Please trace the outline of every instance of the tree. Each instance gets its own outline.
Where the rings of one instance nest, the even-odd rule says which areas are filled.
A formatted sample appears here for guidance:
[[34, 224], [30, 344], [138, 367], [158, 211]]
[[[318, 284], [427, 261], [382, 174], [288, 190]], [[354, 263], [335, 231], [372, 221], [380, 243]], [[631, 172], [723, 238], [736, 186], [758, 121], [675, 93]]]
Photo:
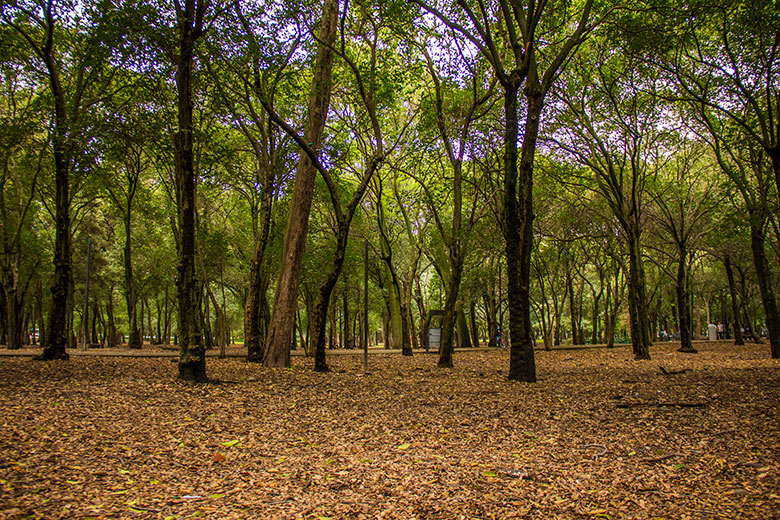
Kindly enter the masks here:
[[[509, 379], [531, 382], [536, 380], [530, 294], [530, 264], [532, 248], [533, 188], [534, 159], [545, 99], [570, 56], [582, 43], [594, 27], [590, 23], [593, 0], [588, 0], [576, 7], [565, 2], [527, 2], [500, 0], [496, 4], [470, 3], [466, 0], [457, 0], [457, 7], [444, 3], [434, 5], [423, 0], [412, 0], [452, 30], [466, 37], [489, 63], [502, 90], [504, 103], [503, 175], [504, 203], [503, 210], [511, 341]], [[520, 140], [518, 96], [522, 92], [526, 102], [524, 129], [520, 154], [517, 144]], [[576, 20], [575, 24], [568, 23], [572, 18]]]
[[[299, 160], [284, 246], [275, 300], [267, 337], [264, 364], [270, 367], [286, 367], [290, 365], [290, 354], [301, 264], [305, 245], [316, 171], [308, 154], [302, 151]], [[333, 42], [337, 34], [338, 0], [325, 0], [318, 35], [318, 49], [310, 93], [308, 114], [304, 132], [305, 142], [315, 150], [320, 149], [330, 100], [333, 64]]]
[[54, 216], [55, 223], [54, 280], [51, 289], [52, 299], [47, 330], [48, 337], [40, 360], [68, 359], [66, 348], [68, 341], [68, 296], [71, 283], [71, 217], [70, 213], [71, 193], [71, 178], [78, 164], [76, 158], [85, 145], [86, 116], [95, 105], [110, 95], [116, 70], [106, 66], [111, 49], [103, 41], [111, 41], [108, 24], [100, 23], [100, 6], [90, 4], [78, 14], [72, 1], [34, 0], [4, 6], [1, 19], [18, 34], [30, 50], [34, 65], [45, 78], [50, 93], [52, 129], [50, 141], [55, 177]]
[[704, 153], [702, 143], [681, 141], [675, 152], [675, 159], [659, 174], [658, 184], [652, 192], [653, 206], [648, 213], [657, 226], [659, 238], [664, 241], [672, 241], [676, 255], [676, 299], [681, 345], [680, 352], [697, 353], [691, 342], [691, 324], [689, 286], [689, 278], [692, 256], [704, 235], [708, 230], [706, 220], [718, 202], [714, 196], [712, 172], [713, 166]]
[[[444, 150], [448, 168], [441, 168], [452, 172], [452, 212], [450, 229], [446, 228], [430, 189], [428, 179], [419, 181], [424, 190], [440, 236], [447, 249], [447, 288], [441, 327], [441, 337], [438, 367], [453, 367], [452, 355], [454, 339], [453, 335], [456, 311], [463, 317], [463, 306], [459, 304], [459, 294], [466, 251], [464, 241], [477, 220], [477, 198], [475, 190], [471, 206], [471, 211], [465, 224], [463, 220], [464, 162], [467, 153], [475, 154], [475, 147], [468, 144], [472, 140], [471, 126], [490, 110], [495, 82], [489, 83], [486, 89], [482, 87], [486, 82], [483, 76], [486, 71], [480, 69], [478, 61], [466, 58], [457, 41], [458, 55], [455, 59], [468, 71], [467, 87], [459, 90], [452, 79], [442, 78], [434, 60], [423, 43], [421, 47], [432, 83], [430, 96], [433, 107], [435, 127], [438, 131], [438, 138]], [[476, 169], [476, 164], [472, 162], [472, 171]]]
[[664, 140], [668, 132], [656, 124], [663, 107], [654, 92], [656, 79], [636, 68], [637, 64], [603, 47], [586, 56], [581, 53], [577, 69], [580, 80], [570, 82], [566, 92], [557, 97], [566, 110], [559, 123], [559, 136], [555, 140], [559, 147], [585, 168], [592, 179], [583, 178], [581, 187], [597, 191], [607, 202], [610, 210], [619, 224], [629, 262], [628, 285], [629, 310], [633, 351], [636, 359], [649, 359], [651, 341], [648, 314], [646, 281], [641, 241], [642, 235], [647, 184], [663, 165]]
[[25, 298], [38, 266], [36, 244], [31, 222], [37, 213], [34, 201], [46, 156], [45, 152], [49, 145], [39, 131], [45, 123], [45, 116], [38, 107], [38, 100], [41, 93], [32, 87], [25, 87], [28, 79], [22, 71], [11, 64], [3, 64], [0, 79], [3, 94], [0, 103], [0, 220], [0, 290], [4, 299], [4, 312], [0, 314], [3, 336], [9, 349], [20, 349], [23, 343], [22, 332], [24, 318]]
[[201, 298], [198, 282], [196, 260], [196, 176], [193, 149], [193, 113], [192, 80], [195, 43], [203, 36], [205, 15], [209, 5], [209, 0], [186, 0], [182, 3], [175, 2], [178, 45], [175, 61], [176, 69], [175, 75], [177, 96], [177, 130], [174, 136], [174, 153], [177, 205], [177, 220], [179, 233], [177, 277], [179, 325], [179, 353], [178, 368], [179, 378], [186, 381], [203, 382], [207, 380], [205, 364], [205, 353], [199, 321]]

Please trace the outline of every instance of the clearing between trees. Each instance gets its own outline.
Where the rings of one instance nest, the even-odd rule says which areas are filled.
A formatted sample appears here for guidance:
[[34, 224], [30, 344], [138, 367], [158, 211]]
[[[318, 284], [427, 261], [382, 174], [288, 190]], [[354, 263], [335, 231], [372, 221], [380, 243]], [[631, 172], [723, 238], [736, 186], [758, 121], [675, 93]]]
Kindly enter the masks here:
[[447, 519], [452, 518], [607, 519], [780, 518], [780, 416], [780, 361], [770, 359], [767, 345], [732, 346], [728, 342], [698, 343], [699, 355], [677, 353], [678, 342], [653, 346], [653, 361], [633, 361], [630, 348], [537, 352], [539, 383], [532, 385], [507, 380], [507, 352], [455, 353], [453, 369], [436, 369], [436, 356], [370, 356], [370, 373], [364, 375], [360, 356], [331, 356], [332, 374], [313, 373], [311, 359], [294, 357], [292, 369], [269, 369], [237, 359], [209, 360], [210, 385], [193, 385], [176, 380], [177, 364], [168, 358], [110, 358], [74, 357], [68, 362], [41, 363], [22, 358], [0, 358], [0, 406], [4, 409], [0, 434], [0, 519], [108, 518], [166, 519], [193, 518], [352, 518]]

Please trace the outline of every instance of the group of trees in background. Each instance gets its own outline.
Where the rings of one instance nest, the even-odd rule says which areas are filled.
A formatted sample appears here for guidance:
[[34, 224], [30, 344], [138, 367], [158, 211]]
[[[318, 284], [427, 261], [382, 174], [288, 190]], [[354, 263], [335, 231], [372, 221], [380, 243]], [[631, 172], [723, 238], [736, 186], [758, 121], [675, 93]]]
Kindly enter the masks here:
[[[42, 345], [42, 359], [62, 359], [76, 343], [140, 348], [143, 342], [178, 345], [180, 378], [206, 381], [205, 350], [243, 340], [249, 361], [287, 367], [295, 344], [316, 357], [315, 369], [327, 371], [326, 347], [354, 348], [364, 334], [409, 354], [422, 344], [428, 310], [443, 309], [439, 366], [452, 366], [453, 345], [509, 344], [511, 379], [535, 381], [534, 345], [631, 342], [636, 359], [649, 359], [652, 340], [679, 338], [682, 351], [696, 352], [691, 342], [710, 322], [723, 323], [729, 338], [768, 341], [772, 356], [780, 358], [780, 319], [777, 299], [780, 249], [780, 8], [777, 3], [746, 0], [594, 2], [590, 0], [431, 0], [215, 1], [206, 0], [3, 0], [0, 18], [0, 230], [0, 342], [14, 350], [29, 342]], [[364, 303], [363, 270], [371, 283]]]

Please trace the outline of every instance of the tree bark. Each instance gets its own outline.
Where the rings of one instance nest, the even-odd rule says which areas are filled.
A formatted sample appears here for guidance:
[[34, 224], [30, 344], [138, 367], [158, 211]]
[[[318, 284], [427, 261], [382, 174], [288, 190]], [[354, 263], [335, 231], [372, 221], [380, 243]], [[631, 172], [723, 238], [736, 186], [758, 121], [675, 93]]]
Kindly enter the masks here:
[[193, 126], [192, 72], [195, 43], [202, 34], [203, 17], [206, 9], [206, 0], [187, 0], [177, 9], [179, 45], [176, 67], [178, 130], [174, 137], [174, 147], [177, 205], [177, 222], [179, 231], [178, 270], [177, 284], [179, 310], [179, 348], [178, 373], [180, 379], [193, 382], [203, 382], [207, 381], [205, 362], [205, 356], [200, 325], [201, 307], [200, 285], [196, 273], [196, 226], [195, 222], [196, 206], [196, 182], [193, 149]]
[[740, 319], [740, 306], [730, 257], [727, 253], [724, 258], [724, 264], [728, 282], [733, 316], [734, 344], [737, 345], [744, 345], [744, 340], [742, 335]]
[[518, 112], [517, 101], [519, 84], [511, 83], [504, 85], [505, 91], [504, 214], [508, 285], [507, 294], [509, 307], [510, 354], [509, 379], [527, 382], [536, 382], [536, 369], [534, 355], [534, 344], [530, 314], [531, 307], [530, 290], [530, 263], [532, 244], [533, 201], [532, 197], [533, 175], [533, 164], [543, 103], [543, 95], [530, 79], [526, 88], [527, 109], [525, 127], [519, 169], [517, 148], [518, 128]]
[[678, 245], [679, 252], [676, 286], [677, 306], [679, 314], [678, 319], [681, 343], [680, 352], [695, 353], [698, 351], [692, 345], [690, 330], [691, 319], [689, 311], [688, 295], [687, 256], [687, 252], [684, 245]]
[[[777, 302], [773, 291], [771, 274], [764, 247], [764, 240], [763, 225], [755, 222], [756, 216], [751, 214], [750, 218], [751, 238], [751, 246], [755, 268], [765, 314], [766, 324], [769, 336], [771, 357], [775, 359], [780, 358], [780, 315], [778, 311]], [[752, 330], [752, 323], [748, 323], [751, 330]]]
[[131, 212], [132, 196], [132, 188], [128, 186], [128, 193], [124, 217], [125, 237], [123, 256], [126, 293], [125, 297], [127, 309], [129, 333], [128, 348], [135, 349], [140, 349], [142, 345], [142, 341], [137, 322], [137, 297], [133, 275], [132, 258]]
[[[69, 137], [70, 128], [65, 93], [61, 84], [60, 73], [51, 45], [47, 45], [41, 57], [46, 66], [54, 103], [54, 127], [51, 139], [53, 151], [55, 171], [55, 215], [54, 276], [51, 288], [52, 298], [47, 329], [48, 335], [45, 345], [39, 359], [43, 360], [68, 359], [67, 349], [68, 339], [68, 295], [71, 282], [70, 192], [69, 177], [72, 164], [73, 145]], [[51, 4], [49, 4], [46, 14], [49, 41], [53, 40], [55, 25]]]
[[[307, 154], [301, 152], [295, 179], [295, 184], [282, 256], [275, 303], [269, 328], [264, 363], [268, 367], [290, 367], [290, 352], [292, 345], [295, 312], [301, 268], [307, 233], [309, 216], [313, 195], [316, 171]], [[338, 0], [325, 0], [319, 31], [319, 44], [310, 93], [308, 115], [304, 134], [307, 141], [315, 151], [320, 148], [329, 106], [332, 83], [333, 51], [329, 45], [336, 36], [338, 8]]]
[[638, 239], [635, 234], [628, 232], [629, 263], [629, 279], [628, 288], [630, 324], [633, 353], [636, 360], [650, 360], [649, 347], [651, 343], [649, 336], [649, 325], [647, 313], [646, 293], [642, 258]]

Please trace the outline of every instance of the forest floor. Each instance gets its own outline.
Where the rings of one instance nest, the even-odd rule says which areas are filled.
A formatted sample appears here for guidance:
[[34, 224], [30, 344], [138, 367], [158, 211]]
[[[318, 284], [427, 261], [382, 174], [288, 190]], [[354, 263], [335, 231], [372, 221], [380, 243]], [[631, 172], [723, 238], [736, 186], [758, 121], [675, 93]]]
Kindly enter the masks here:
[[193, 385], [177, 381], [175, 358], [72, 357], [68, 362], [39, 362], [19, 357], [0, 357], [0, 519], [182, 519], [186, 518], [393, 519], [779, 519], [780, 515], [780, 362], [769, 358], [769, 345], [735, 347], [728, 342], [697, 343], [698, 355], [676, 353], [672, 343], [652, 347], [653, 361], [633, 362], [629, 348], [537, 352], [538, 384], [515, 383], [507, 380], [508, 352], [456, 352], [454, 369], [436, 369], [436, 356], [371, 355], [369, 374], [364, 373], [360, 356], [332, 356], [330, 374], [313, 373], [309, 358], [294, 358], [291, 370], [266, 369], [237, 359], [207, 360], [211, 384]]

